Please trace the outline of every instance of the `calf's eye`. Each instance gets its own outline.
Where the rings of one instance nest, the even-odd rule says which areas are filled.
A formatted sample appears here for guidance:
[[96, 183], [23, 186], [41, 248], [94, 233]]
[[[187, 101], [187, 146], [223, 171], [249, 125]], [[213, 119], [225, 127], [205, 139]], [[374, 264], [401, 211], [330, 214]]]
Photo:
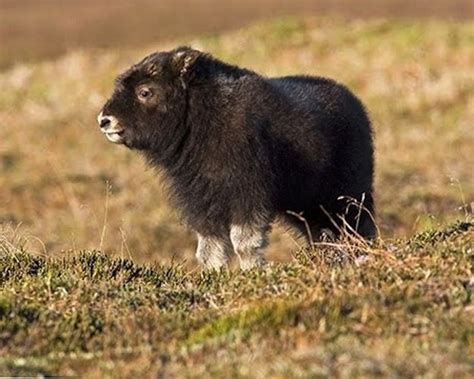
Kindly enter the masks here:
[[137, 95], [140, 100], [146, 100], [151, 97], [152, 93], [152, 91], [148, 88], [142, 88], [137, 91]]

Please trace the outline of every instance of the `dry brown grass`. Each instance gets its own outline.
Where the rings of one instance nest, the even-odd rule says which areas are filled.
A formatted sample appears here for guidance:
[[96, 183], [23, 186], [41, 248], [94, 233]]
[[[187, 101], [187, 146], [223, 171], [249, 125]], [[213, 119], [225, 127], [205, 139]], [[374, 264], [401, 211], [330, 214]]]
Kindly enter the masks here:
[[[220, 36], [177, 41], [128, 50], [76, 51], [49, 62], [19, 65], [0, 74], [0, 178], [1, 222], [15, 227], [20, 223], [22, 232], [31, 236], [28, 249], [54, 255], [63, 250], [101, 248], [107, 252], [141, 261], [181, 259], [185, 258], [193, 262], [194, 237], [181, 226], [175, 214], [168, 204], [155, 174], [146, 168], [137, 154], [107, 143], [101, 136], [95, 123], [95, 116], [111, 89], [114, 76], [150, 51], [168, 48], [185, 42], [210, 52], [223, 59], [271, 75], [302, 73], [329, 76], [345, 83], [364, 100], [372, 116], [376, 132], [377, 162], [376, 186], [379, 224], [384, 238], [408, 235], [457, 218], [470, 211], [474, 197], [473, 167], [474, 123], [474, 24], [469, 23], [386, 21], [349, 21], [342, 19], [282, 19]], [[282, 229], [273, 234], [270, 257], [286, 260], [296, 244]]]

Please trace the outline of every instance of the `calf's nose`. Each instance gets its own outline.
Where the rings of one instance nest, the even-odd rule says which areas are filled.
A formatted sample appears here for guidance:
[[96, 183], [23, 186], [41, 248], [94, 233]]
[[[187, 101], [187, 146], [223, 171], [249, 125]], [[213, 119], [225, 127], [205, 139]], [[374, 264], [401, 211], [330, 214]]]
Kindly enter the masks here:
[[104, 128], [109, 127], [111, 123], [111, 119], [109, 117], [105, 116], [101, 116], [98, 120], [100, 128]]
[[113, 117], [108, 116], [104, 115], [104, 112], [100, 112], [97, 117], [97, 122], [99, 125], [101, 129], [103, 129], [111, 127], [113, 122]]

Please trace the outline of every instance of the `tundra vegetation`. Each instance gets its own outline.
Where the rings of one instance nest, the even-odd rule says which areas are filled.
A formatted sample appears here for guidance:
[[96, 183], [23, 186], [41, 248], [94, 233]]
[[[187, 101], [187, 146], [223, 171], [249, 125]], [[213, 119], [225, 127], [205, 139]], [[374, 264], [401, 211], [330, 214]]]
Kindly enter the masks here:
[[[316, 377], [320, 376], [467, 377], [474, 376], [473, 232], [474, 58], [474, 23], [468, 22], [368, 20], [318, 19], [280, 19], [233, 32], [124, 50], [75, 51], [51, 61], [18, 65], [0, 73], [0, 191], [2, 228], [0, 234], [0, 374], [5, 375], [51, 374], [116, 377], [145, 376], [200, 377]], [[138, 155], [111, 145], [100, 136], [94, 117], [110, 91], [114, 76], [148, 52], [167, 49], [186, 43], [228, 61], [270, 76], [302, 73], [332, 77], [345, 84], [361, 97], [371, 114], [376, 136], [376, 175], [375, 190], [381, 239], [372, 245], [348, 237], [336, 244], [318, 244], [312, 249], [304, 249], [283, 228], [274, 230], [269, 258], [276, 263], [263, 270], [204, 272], [195, 269], [193, 235], [184, 230], [169, 206], [154, 172], [147, 170]]]

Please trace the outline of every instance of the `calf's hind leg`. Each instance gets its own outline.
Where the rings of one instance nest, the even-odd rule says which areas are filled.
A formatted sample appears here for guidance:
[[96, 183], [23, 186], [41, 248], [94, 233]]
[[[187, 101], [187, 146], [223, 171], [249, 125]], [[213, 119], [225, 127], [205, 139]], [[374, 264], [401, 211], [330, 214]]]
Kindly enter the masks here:
[[235, 253], [239, 257], [241, 269], [246, 270], [250, 269], [254, 267], [262, 266], [266, 264], [266, 260], [264, 256], [264, 251], [268, 243], [268, 233], [271, 228], [267, 225], [260, 226], [254, 225], [231, 225], [230, 237]]

